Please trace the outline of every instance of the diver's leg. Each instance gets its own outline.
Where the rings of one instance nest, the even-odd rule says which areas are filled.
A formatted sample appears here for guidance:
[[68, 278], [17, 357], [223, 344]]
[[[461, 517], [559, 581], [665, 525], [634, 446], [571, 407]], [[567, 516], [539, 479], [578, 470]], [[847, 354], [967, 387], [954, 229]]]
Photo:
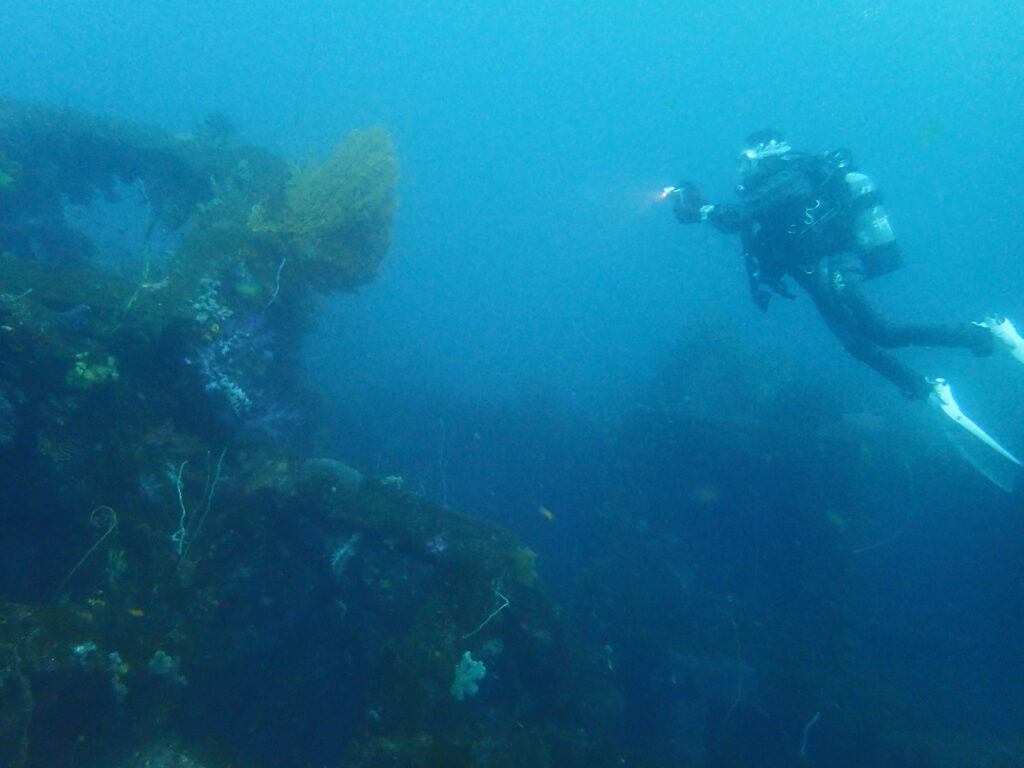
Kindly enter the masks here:
[[927, 399], [932, 393], [933, 387], [926, 377], [868, 339], [842, 324], [836, 323], [826, 316], [826, 321], [833, 333], [852, 356], [868, 365], [897, 386], [909, 399], [920, 400]]
[[907, 346], [936, 346], [962, 348], [967, 349], [980, 356], [987, 356], [994, 351], [994, 334], [985, 326], [969, 322], [950, 324], [923, 324], [895, 322], [880, 311], [874, 302], [861, 287], [861, 281], [856, 273], [839, 273], [838, 300], [842, 302], [861, 334], [883, 348], [893, 348]]
[[[882, 348], [866, 334], [862, 316], [857, 313], [862, 307], [850, 301], [850, 297], [862, 298], [858, 290], [848, 294], [840, 272], [822, 269], [820, 274], [803, 275], [799, 280], [814, 300], [820, 312], [833, 332], [853, 356], [867, 364], [897, 385], [911, 399], [928, 400], [955, 424], [1016, 465], [1021, 467], [1021, 462], [962, 412], [955, 400], [947, 382], [940, 378], [929, 380], [914, 371]], [[992, 337], [987, 328], [977, 327], [988, 336], [991, 345]], [[914, 338], [936, 338], [926, 333]], [[951, 340], [955, 337], [951, 335], [939, 339]], [[976, 350], [975, 345], [963, 345]]]
[[933, 388], [926, 378], [880, 347], [869, 335], [864, 333], [861, 324], [845, 299], [846, 288], [837, 272], [822, 267], [811, 273], [802, 273], [794, 277], [812, 298], [820, 314], [832, 332], [852, 356], [868, 365], [896, 385], [909, 399], [924, 400], [931, 395]]

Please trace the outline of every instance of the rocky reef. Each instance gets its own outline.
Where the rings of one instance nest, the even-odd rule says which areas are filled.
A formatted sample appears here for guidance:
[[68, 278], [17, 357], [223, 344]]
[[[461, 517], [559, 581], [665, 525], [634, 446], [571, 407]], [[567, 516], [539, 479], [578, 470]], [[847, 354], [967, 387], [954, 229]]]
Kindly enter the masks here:
[[[371, 282], [388, 247], [399, 170], [389, 136], [381, 127], [354, 132], [320, 165], [299, 166], [239, 140], [222, 118], [187, 136], [61, 109], [0, 101], [0, 446], [5, 537], [0, 542], [0, 763], [17, 768], [58, 765], [378, 765], [608, 765], [615, 759], [590, 726], [616, 710], [618, 699], [599, 662], [571, 639], [536, 577], [534, 554], [505, 529], [406, 493], [397, 478], [368, 478], [339, 459], [322, 457], [316, 396], [303, 380], [297, 352], [324, 295]], [[472, 694], [453, 696], [457, 665], [468, 653], [475, 662]]]

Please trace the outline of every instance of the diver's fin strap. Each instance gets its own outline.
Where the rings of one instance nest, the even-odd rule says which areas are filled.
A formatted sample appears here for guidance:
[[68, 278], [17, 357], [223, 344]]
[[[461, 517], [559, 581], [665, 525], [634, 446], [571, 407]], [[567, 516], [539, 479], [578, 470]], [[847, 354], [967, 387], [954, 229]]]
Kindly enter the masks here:
[[951, 394], [950, 385], [942, 378], [929, 380], [934, 389], [928, 399], [944, 412], [951, 420], [994, 450], [1017, 465], [1024, 466], [1021, 461], [1003, 447], [963, 413]]
[[1009, 319], [993, 316], [977, 324], [988, 329], [994, 337], [1008, 347], [1012, 355], [1019, 361], [1024, 363], [1024, 340]]

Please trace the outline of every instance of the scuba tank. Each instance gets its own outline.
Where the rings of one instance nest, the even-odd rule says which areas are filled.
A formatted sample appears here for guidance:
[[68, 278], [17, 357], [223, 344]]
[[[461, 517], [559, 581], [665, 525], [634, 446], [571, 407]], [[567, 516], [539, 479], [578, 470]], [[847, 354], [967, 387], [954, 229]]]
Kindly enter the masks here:
[[856, 171], [848, 171], [844, 177], [850, 201], [850, 216], [853, 239], [862, 256], [867, 279], [898, 269], [903, 263], [902, 255], [886, 211], [881, 203], [881, 198], [873, 181], [866, 174]]

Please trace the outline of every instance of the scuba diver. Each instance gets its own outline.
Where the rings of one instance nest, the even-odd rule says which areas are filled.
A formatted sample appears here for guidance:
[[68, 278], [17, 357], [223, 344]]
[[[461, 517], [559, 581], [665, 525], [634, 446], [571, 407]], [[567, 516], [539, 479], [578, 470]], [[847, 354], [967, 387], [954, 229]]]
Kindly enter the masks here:
[[765, 129], [749, 136], [739, 157], [741, 182], [737, 189], [738, 203], [709, 205], [695, 185], [686, 181], [663, 190], [663, 198], [673, 197], [675, 214], [682, 223], [706, 222], [721, 232], [739, 234], [752, 299], [763, 312], [774, 294], [791, 297], [787, 277], [809, 294], [827, 325], [848, 352], [893, 382], [911, 399], [931, 401], [956, 424], [1019, 467], [1022, 463], [962, 413], [945, 379], [924, 377], [887, 350], [905, 346], [941, 346], [967, 349], [980, 356], [992, 355], [997, 340], [1009, 348], [1014, 357], [1024, 364], [1024, 341], [1007, 318], [992, 316], [983, 321], [941, 325], [895, 323], [877, 310], [863, 288], [865, 282], [898, 269], [903, 263], [900, 248], [875, 185], [867, 175], [857, 169], [848, 151], [838, 150], [815, 155], [793, 151], [780, 132]]

